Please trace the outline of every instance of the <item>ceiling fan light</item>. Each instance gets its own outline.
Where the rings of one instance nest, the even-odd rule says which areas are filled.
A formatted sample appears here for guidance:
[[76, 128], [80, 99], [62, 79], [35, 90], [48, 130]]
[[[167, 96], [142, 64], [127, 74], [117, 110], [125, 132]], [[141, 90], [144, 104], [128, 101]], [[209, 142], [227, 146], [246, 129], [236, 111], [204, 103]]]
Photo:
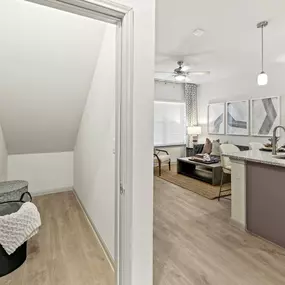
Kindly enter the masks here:
[[258, 76], [257, 78], [257, 82], [259, 86], [262, 86], [267, 85], [268, 81], [268, 77], [266, 73], [262, 71]]
[[185, 80], [185, 76], [183, 75], [176, 75], [175, 78], [175, 80], [180, 81], [181, 81]]
[[185, 64], [181, 69], [181, 71], [185, 72], [189, 70], [189, 66], [185, 66]]
[[195, 71], [191, 72], [192, 74], [193, 75], [200, 75], [198, 76], [203, 75], [209, 75], [210, 73], [210, 71]]

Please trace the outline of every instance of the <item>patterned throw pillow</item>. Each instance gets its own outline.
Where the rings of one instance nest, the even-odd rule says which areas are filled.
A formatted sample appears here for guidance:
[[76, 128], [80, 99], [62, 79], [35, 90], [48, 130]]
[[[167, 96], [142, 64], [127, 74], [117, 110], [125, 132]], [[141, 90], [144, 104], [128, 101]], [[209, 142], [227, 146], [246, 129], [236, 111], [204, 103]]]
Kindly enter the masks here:
[[206, 154], [204, 153], [210, 154], [212, 150], [212, 145], [211, 141], [207, 138], [206, 137], [206, 141], [203, 148], [202, 154]]
[[217, 140], [213, 140], [212, 145], [212, 150], [211, 155], [215, 156], [219, 156], [221, 155], [220, 150], [220, 141], [219, 139]]

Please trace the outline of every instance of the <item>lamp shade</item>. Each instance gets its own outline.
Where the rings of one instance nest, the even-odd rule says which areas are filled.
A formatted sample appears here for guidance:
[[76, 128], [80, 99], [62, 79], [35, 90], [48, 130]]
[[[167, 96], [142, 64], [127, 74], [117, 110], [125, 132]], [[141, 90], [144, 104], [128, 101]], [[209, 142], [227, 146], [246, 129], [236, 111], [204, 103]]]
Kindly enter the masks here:
[[190, 126], [192, 127], [188, 127], [188, 134], [191, 135], [197, 135], [201, 134], [201, 127], [199, 126]]
[[262, 86], [267, 84], [268, 82], [268, 77], [266, 73], [265, 72], [261, 72], [258, 76], [257, 81], [259, 86]]

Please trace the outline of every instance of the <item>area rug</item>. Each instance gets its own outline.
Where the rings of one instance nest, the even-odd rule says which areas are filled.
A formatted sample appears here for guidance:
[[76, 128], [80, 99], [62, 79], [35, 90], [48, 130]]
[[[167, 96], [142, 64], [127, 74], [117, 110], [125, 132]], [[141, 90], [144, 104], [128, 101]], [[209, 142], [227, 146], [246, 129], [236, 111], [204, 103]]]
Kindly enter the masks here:
[[[163, 166], [162, 169], [162, 173], [160, 177], [158, 174], [158, 167], [154, 167], [154, 175], [160, 178], [176, 185], [193, 192], [198, 194], [204, 197], [213, 200], [211, 199], [216, 199], [218, 197], [219, 193], [220, 186], [213, 186], [207, 183], [179, 174], [177, 174], [177, 167], [174, 163], [171, 167], [171, 171], [168, 170], [168, 166]], [[231, 192], [230, 187], [230, 183], [228, 183], [223, 185], [223, 187], [222, 191], [226, 191], [221, 193], [221, 196], [226, 196], [230, 195]]]

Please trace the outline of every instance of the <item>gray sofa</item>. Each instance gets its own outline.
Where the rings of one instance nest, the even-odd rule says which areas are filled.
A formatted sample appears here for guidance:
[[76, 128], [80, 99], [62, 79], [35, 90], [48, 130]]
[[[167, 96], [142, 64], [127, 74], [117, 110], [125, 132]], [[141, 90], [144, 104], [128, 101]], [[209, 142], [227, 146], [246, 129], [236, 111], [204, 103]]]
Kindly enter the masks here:
[[[194, 155], [202, 153], [204, 145], [205, 144], [197, 144], [193, 146], [193, 149]], [[236, 145], [241, 151], [245, 151], [250, 149], [249, 148], [248, 146]]]

